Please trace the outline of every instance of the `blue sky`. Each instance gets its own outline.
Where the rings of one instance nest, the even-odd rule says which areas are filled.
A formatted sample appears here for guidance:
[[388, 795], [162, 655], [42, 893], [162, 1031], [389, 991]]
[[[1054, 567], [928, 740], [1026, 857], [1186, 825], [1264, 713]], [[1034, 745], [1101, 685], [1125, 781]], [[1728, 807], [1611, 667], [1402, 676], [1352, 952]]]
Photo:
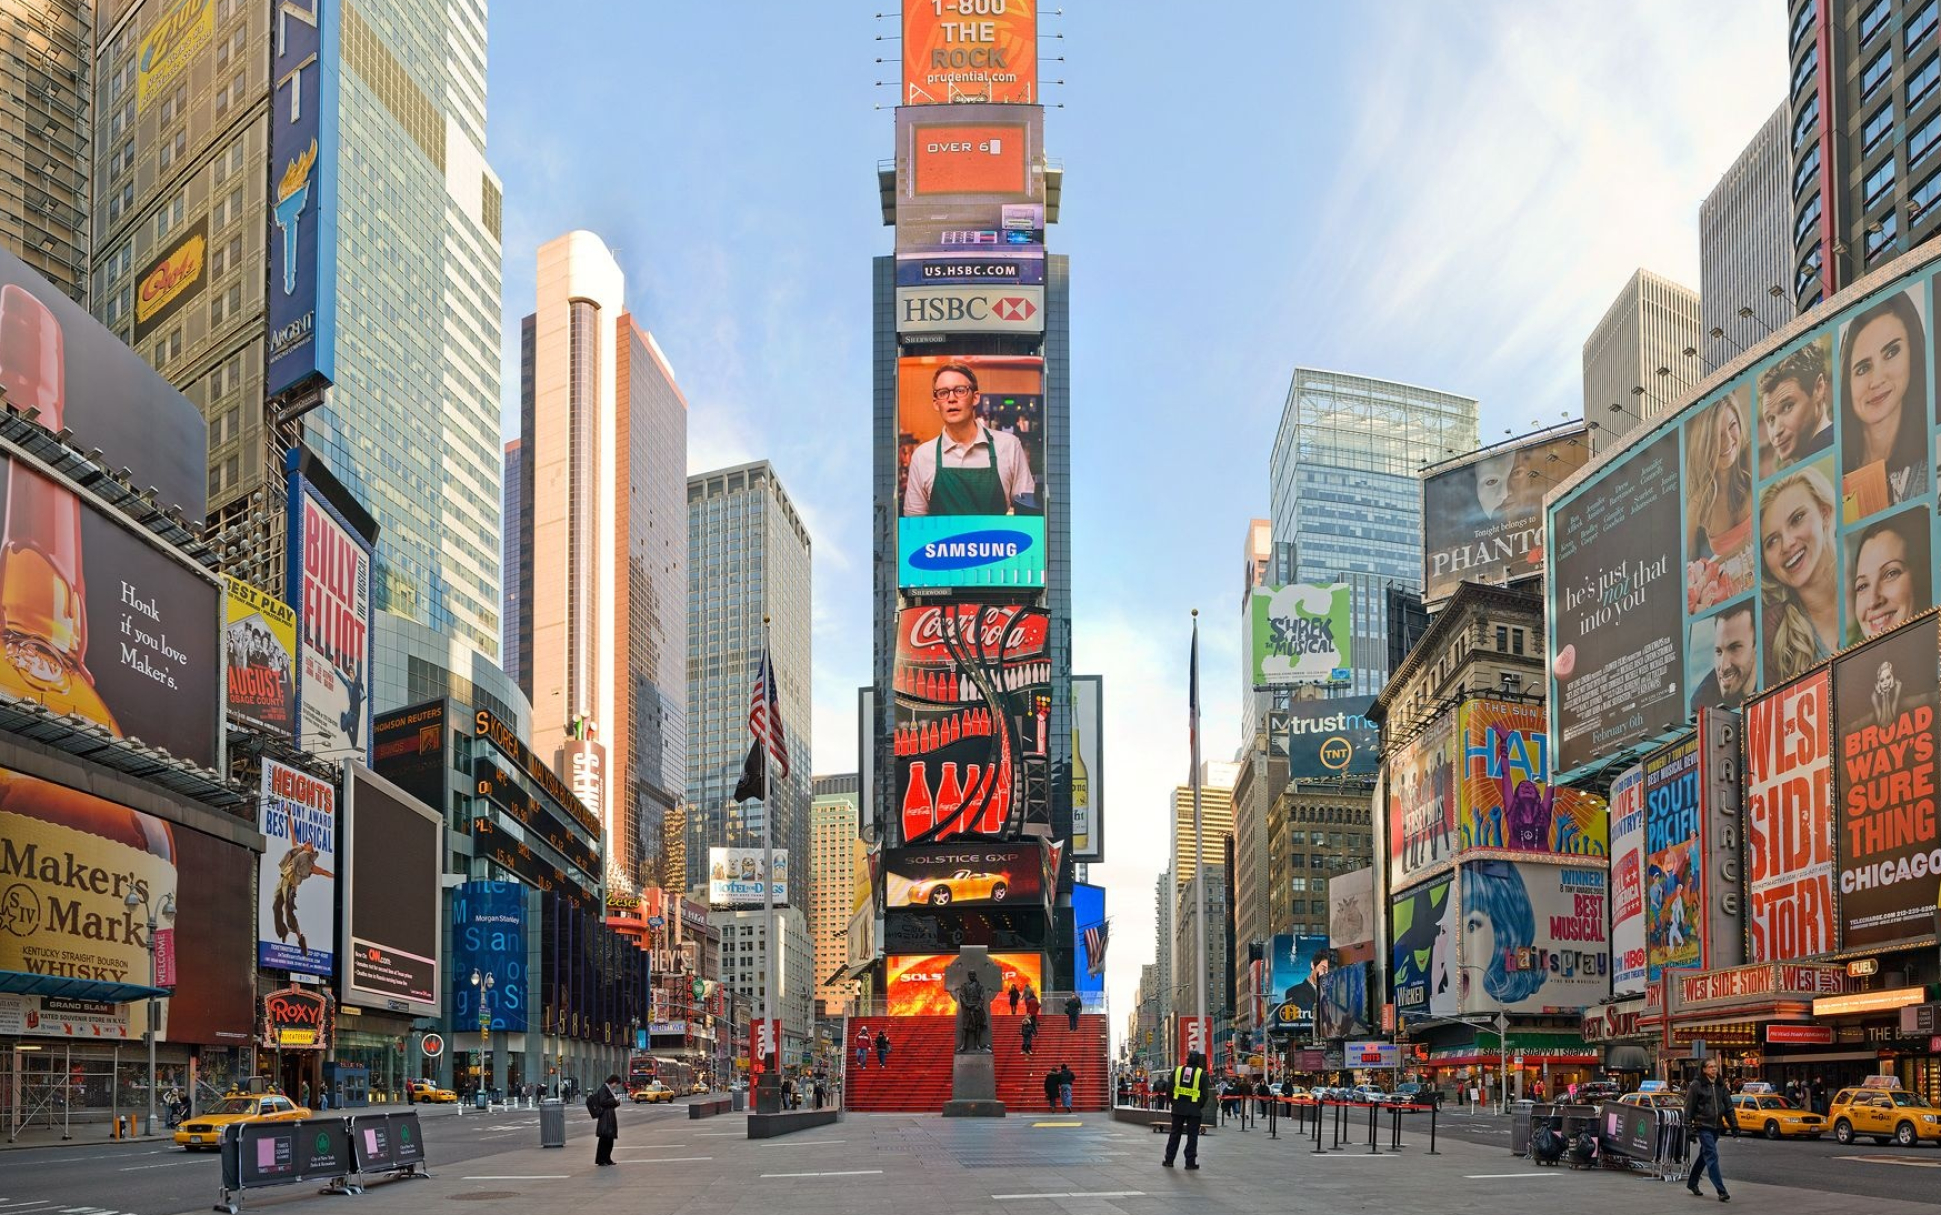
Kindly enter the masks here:
[[[1697, 288], [1697, 205], [1785, 93], [1784, 7], [1765, 0], [1600, 5], [1404, 0], [1382, 5], [1076, 0], [1042, 21], [1047, 57], [1047, 148], [1066, 165], [1062, 218], [1049, 242], [1072, 257], [1075, 631], [1076, 669], [1105, 675], [1107, 864], [1094, 869], [1114, 921], [1107, 982], [1120, 1026], [1153, 943], [1153, 876], [1166, 865], [1167, 799], [1188, 772], [1184, 717], [1189, 608], [1202, 610], [1206, 756], [1228, 759], [1238, 738], [1240, 553], [1248, 519], [1267, 513], [1268, 455], [1292, 368], [1298, 363], [1414, 382], [1480, 398], [1485, 441], [1581, 413], [1581, 343], [1633, 269], [1643, 264]], [[869, 259], [891, 247], [878, 210], [874, 165], [891, 152], [895, 71], [895, 16], [864, 5], [502, 3], [490, 18], [489, 157], [505, 182], [506, 421], [516, 427], [517, 319], [531, 308], [536, 247], [572, 227], [599, 232], [626, 270], [630, 306], [654, 332], [690, 400], [690, 471], [768, 457], [803, 513], [815, 540], [815, 771], [854, 770], [856, 689], [869, 676]]]

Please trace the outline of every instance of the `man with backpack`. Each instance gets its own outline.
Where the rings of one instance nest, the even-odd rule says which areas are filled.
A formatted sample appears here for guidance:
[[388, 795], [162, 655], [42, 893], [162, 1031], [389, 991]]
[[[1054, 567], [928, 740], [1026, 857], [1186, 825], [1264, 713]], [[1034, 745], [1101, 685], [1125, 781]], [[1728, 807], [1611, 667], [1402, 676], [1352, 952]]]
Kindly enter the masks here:
[[586, 1104], [589, 1115], [596, 1120], [597, 1146], [595, 1164], [599, 1166], [613, 1166], [612, 1151], [617, 1135], [617, 1114], [620, 1077], [616, 1074], [608, 1076], [606, 1083], [589, 1093]]

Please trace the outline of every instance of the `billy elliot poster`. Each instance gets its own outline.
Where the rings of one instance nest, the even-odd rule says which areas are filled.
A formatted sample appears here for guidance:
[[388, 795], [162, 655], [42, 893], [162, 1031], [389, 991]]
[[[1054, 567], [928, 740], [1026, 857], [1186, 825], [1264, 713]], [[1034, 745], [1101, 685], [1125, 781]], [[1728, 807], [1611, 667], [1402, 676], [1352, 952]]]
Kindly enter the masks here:
[[1832, 812], [1831, 679], [1823, 668], [1749, 702], [1744, 713], [1748, 901], [1751, 963], [1792, 960], [1837, 949], [1833, 892], [1835, 861]]

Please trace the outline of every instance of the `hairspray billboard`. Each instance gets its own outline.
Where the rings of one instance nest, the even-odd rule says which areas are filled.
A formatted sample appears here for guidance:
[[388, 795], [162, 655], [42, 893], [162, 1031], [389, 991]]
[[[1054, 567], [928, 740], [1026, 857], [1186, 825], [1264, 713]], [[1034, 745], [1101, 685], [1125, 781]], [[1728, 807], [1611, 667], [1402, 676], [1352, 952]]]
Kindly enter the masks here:
[[1390, 928], [1392, 936], [1391, 970], [1394, 998], [1398, 1016], [1405, 1020], [1455, 1015], [1459, 1007], [1453, 972], [1456, 962], [1457, 911], [1452, 877], [1444, 876], [1397, 896], [1391, 905]]
[[1475, 698], [1459, 705], [1462, 773], [1458, 838], [1459, 848], [1573, 856], [1605, 857], [1608, 853], [1606, 808], [1601, 798], [1583, 791], [1559, 786], [1552, 779], [1543, 705]]
[[1607, 923], [1607, 872], [1602, 868], [1482, 859], [1461, 865], [1461, 922], [1459, 1006], [1463, 1013], [1517, 1012], [1573, 1015], [1610, 995], [1610, 948]]
[[1744, 714], [1749, 963], [1783, 962], [1831, 952], [1837, 948], [1837, 920], [1833, 889], [1835, 877], [1831, 687], [1830, 673], [1822, 668], [1746, 703]]
[[1656, 982], [1664, 970], [1678, 968], [1698, 969], [1704, 966], [1705, 869], [1697, 739], [1690, 738], [1651, 754], [1644, 763], [1646, 809], [1645, 836], [1646, 929], [1648, 981]]
[[1614, 996], [1631, 996], [1643, 994], [1647, 980], [1646, 915], [1644, 880], [1645, 828], [1645, 777], [1642, 765], [1627, 769], [1613, 782], [1610, 807], [1611, 869], [1611, 935]]
[[336, 784], [267, 758], [262, 763], [258, 827], [266, 840], [258, 875], [258, 966], [330, 978], [334, 973], [338, 862]]
[[1838, 760], [1836, 770], [1841, 940], [1844, 949], [1886, 946], [1926, 936], [1934, 931], [1941, 858], [1935, 807], [1936, 759], [1937, 654], [1941, 649], [1936, 616], [1931, 614], [1836, 658], [1832, 674]]

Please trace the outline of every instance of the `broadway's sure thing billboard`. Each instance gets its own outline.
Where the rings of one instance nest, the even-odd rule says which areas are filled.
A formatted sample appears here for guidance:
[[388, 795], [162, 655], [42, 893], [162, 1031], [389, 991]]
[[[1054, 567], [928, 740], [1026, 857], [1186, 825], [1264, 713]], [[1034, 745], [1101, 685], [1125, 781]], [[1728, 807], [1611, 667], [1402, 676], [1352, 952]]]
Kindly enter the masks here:
[[291, 539], [293, 602], [298, 607], [301, 634], [299, 710], [302, 748], [328, 760], [364, 759], [368, 752], [373, 651], [371, 647], [373, 555], [371, 547], [303, 477], [291, 477], [291, 519], [298, 525]]
[[1030, 105], [1038, 101], [1037, 0], [1005, 0], [968, 4], [938, 0], [914, 0], [902, 7], [902, 105], [915, 106], [969, 102]]
[[1583, 466], [1590, 453], [1586, 430], [1575, 424], [1565, 432], [1526, 437], [1437, 469], [1423, 477], [1424, 562], [1423, 599], [1432, 605], [1448, 598], [1463, 581], [1502, 584], [1543, 574], [1543, 496]]
[[1392, 888], [1401, 888], [1447, 864], [1456, 851], [1456, 822], [1458, 805], [1456, 711], [1447, 709], [1399, 751], [1387, 774], [1388, 826]]
[[441, 1002], [440, 955], [444, 902], [440, 885], [443, 821], [439, 814], [356, 762], [346, 764], [347, 778], [342, 819], [343, 846], [347, 861], [343, 876], [343, 939], [348, 959], [340, 968], [341, 998], [354, 1006], [367, 1004], [422, 1016], [438, 1016]]
[[[955, 1016], [957, 1003], [946, 987], [945, 972], [958, 955], [949, 954], [887, 955], [885, 981], [889, 1016]], [[1001, 982], [991, 994], [989, 1011], [993, 1014], [1008, 1012], [1008, 990], [1016, 985], [1021, 991], [1027, 984], [1040, 994], [1044, 993], [1042, 955], [1035, 953], [993, 953], [987, 955], [1002, 971]]]
[[1755, 360], [1744, 374], [1662, 420], [1548, 504], [1554, 704], [1562, 777], [1666, 739], [1701, 705], [1739, 706], [1751, 692], [1797, 678], [1833, 654], [1887, 632], [1933, 605], [1937, 550], [1932, 440], [1937, 418], [1929, 373], [1935, 354], [1932, 263], [1841, 303], [1822, 323]]
[[225, 575], [226, 601], [227, 703], [230, 716], [288, 737], [295, 729], [296, 614], [293, 607], [238, 579]]
[[1251, 670], [1254, 686], [1312, 683], [1345, 683], [1349, 677], [1351, 587], [1347, 584], [1313, 585], [1262, 586], [1251, 591], [1249, 603], [1252, 652]]
[[902, 587], [1035, 588], [1045, 585], [1045, 412], [1042, 359], [1035, 356], [911, 356], [898, 360], [898, 580]]
[[1832, 668], [1835, 723], [1837, 825], [1841, 948], [1883, 947], [1934, 932], [1941, 853], [1936, 827], [1936, 735], [1938, 617], [1928, 616], [1839, 657]]
[[[474, 1029], [479, 1025], [479, 1005], [483, 1002], [492, 1030], [519, 1033], [529, 1029], [527, 887], [508, 881], [470, 881], [452, 891], [451, 916], [453, 955], [451, 982], [452, 1026]], [[474, 973], [481, 978], [477, 986], [472, 983]]]
[[1835, 871], [1831, 689], [1830, 675], [1823, 668], [1747, 702], [1744, 712], [1749, 963], [1786, 961], [1832, 952], [1838, 947], [1834, 893]]
[[764, 849], [711, 847], [709, 851], [709, 901], [711, 905], [723, 907], [746, 906], [761, 906], [771, 899], [776, 905], [785, 905], [788, 899], [789, 865], [787, 849], [773, 848], [773, 896], [767, 895], [768, 876], [764, 864]]
[[1028, 824], [1049, 824], [1051, 660], [1047, 646], [1048, 618], [1042, 610], [1018, 606], [956, 603], [902, 609], [898, 616], [898, 645], [893, 673], [895, 783], [893, 840], [908, 844], [939, 842], [958, 837], [1016, 839]]
[[337, 840], [337, 789], [335, 784], [267, 758], [262, 763], [259, 827], [265, 838], [265, 849], [258, 866], [257, 964], [327, 978], [334, 974], [337, 891], [337, 876], [341, 870]]
[[1035, 840], [1012, 843], [915, 847], [886, 850], [883, 863], [888, 907], [1005, 906], [1044, 905], [1056, 876], [1046, 873], [1049, 857], [1043, 844]]
[[1333, 697], [1315, 700], [1296, 700], [1285, 713], [1289, 777], [1295, 779], [1369, 776], [1379, 769], [1380, 744], [1378, 727], [1366, 716], [1375, 701], [1372, 697]]
[[1643, 763], [1646, 805], [1644, 866], [1648, 981], [1656, 982], [1666, 968], [1704, 969], [1705, 963], [1705, 925], [1707, 874], [1697, 741], [1693, 737], [1652, 754]]
[[1390, 918], [1392, 991], [1398, 1015], [1405, 1019], [1453, 1016], [1458, 1010], [1455, 975], [1458, 916], [1452, 876], [1443, 876], [1398, 896], [1392, 901]]
[[1490, 860], [1461, 865], [1460, 1009], [1464, 1013], [1522, 1012], [1575, 1014], [1601, 1001], [1610, 991], [1610, 949], [1607, 926], [1607, 873], [1601, 868]]
[[1472, 698], [1458, 707], [1461, 773], [1458, 843], [1460, 848], [1604, 858], [1608, 852], [1606, 807], [1597, 795], [1560, 786], [1552, 779], [1543, 705]]
[[1642, 765], [1627, 769], [1613, 781], [1610, 806], [1611, 872], [1611, 932], [1614, 996], [1643, 994], [1648, 973], [1644, 871], [1646, 834], [1645, 777]]

